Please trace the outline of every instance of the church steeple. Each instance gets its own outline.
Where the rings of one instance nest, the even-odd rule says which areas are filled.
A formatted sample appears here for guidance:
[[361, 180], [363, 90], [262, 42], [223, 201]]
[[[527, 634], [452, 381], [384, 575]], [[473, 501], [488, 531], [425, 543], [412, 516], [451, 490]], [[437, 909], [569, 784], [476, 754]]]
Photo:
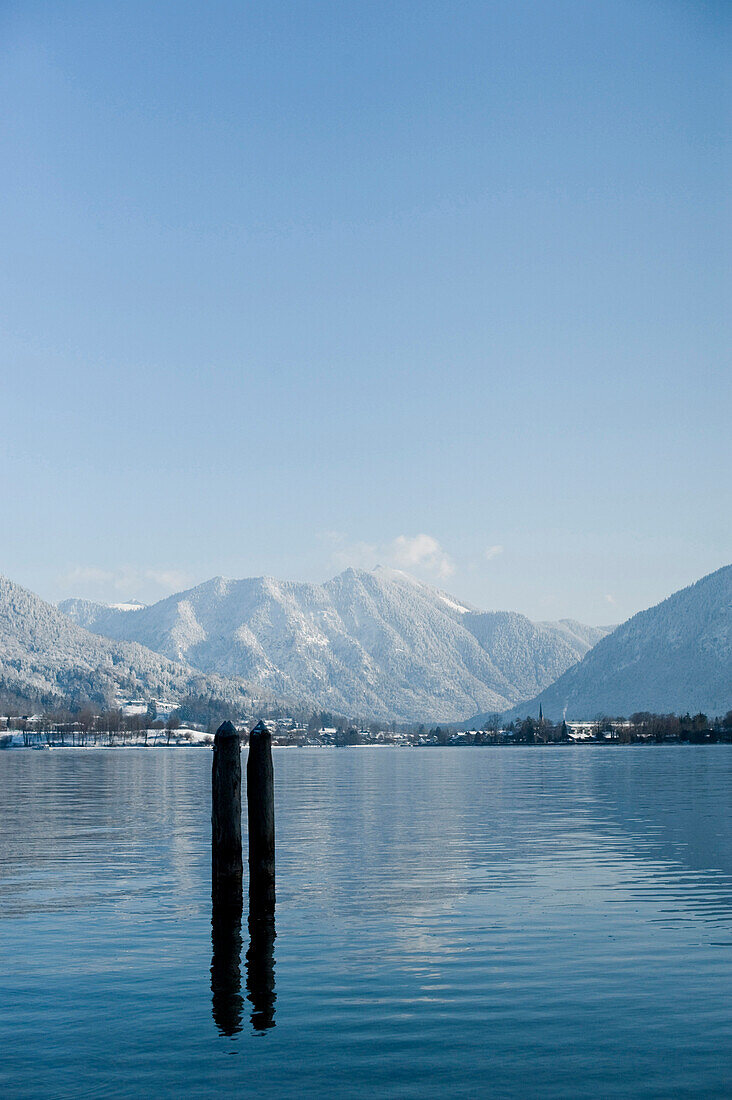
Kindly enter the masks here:
[[542, 705], [540, 702], [539, 717], [539, 723], [542, 724], [543, 722], [543, 710]]

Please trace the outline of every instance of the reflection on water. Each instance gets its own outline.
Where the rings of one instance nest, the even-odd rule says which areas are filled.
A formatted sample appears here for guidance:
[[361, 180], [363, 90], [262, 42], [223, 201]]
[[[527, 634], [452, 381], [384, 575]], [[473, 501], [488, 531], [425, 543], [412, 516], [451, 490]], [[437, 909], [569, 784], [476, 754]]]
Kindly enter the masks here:
[[250, 896], [249, 918], [248, 922], [250, 941], [246, 956], [246, 985], [248, 998], [252, 1005], [251, 1024], [256, 1031], [265, 1031], [274, 1026], [275, 1000], [274, 945], [276, 936], [274, 905], [267, 901], [262, 901]]
[[[243, 898], [241, 880], [237, 879], [229, 882], [214, 882], [212, 888], [212, 948], [211, 973], [212, 1008], [214, 1022], [222, 1035], [233, 1036], [242, 1030], [243, 1002], [241, 991], [241, 970]], [[259, 899], [250, 896], [248, 919], [249, 943], [246, 954], [246, 992], [252, 1006], [251, 1024], [254, 1031], [264, 1031], [274, 1026], [275, 999], [274, 944], [276, 936], [274, 904], [268, 899]]]
[[195, 750], [0, 752], [0, 1096], [141, 1095], [403, 1097], [607, 1097], [724, 1096], [732, 1073], [732, 831], [732, 750], [731, 746], [626, 748], [275, 750], [278, 844], [276, 979], [274, 913], [243, 912], [241, 895], [211, 898], [210, 753]]
[[241, 933], [243, 904], [241, 879], [237, 878], [223, 884], [214, 879], [212, 890], [212, 943], [211, 982], [213, 1019], [221, 1034], [231, 1036], [242, 1030], [243, 999], [241, 993], [241, 961], [242, 939]]

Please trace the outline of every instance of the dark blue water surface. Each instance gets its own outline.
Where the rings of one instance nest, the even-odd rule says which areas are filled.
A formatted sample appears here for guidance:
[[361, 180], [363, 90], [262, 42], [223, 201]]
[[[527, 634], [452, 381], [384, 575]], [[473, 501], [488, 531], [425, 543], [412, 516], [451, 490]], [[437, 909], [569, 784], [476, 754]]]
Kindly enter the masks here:
[[218, 941], [213, 1000], [210, 867], [210, 752], [200, 749], [8, 751], [0, 753], [0, 1094], [4, 1097], [150, 1096], [661, 1097], [730, 1095], [732, 1058], [732, 837], [732, 750], [729, 746], [583, 748], [275, 750], [278, 862], [276, 940], [250, 946], [245, 911], [240, 962], [236, 930]]

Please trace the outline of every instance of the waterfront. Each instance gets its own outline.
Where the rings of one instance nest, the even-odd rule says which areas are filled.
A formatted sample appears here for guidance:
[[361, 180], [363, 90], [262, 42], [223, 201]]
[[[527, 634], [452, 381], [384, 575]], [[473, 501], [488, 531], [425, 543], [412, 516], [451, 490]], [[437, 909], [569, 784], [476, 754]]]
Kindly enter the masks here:
[[0, 1090], [6, 1096], [144, 1095], [371, 1096], [722, 1096], [730, 1078], [732, 954], [732, 843], [727, 822], [732, 782], [732, 747], [515, 749], [511, 752], [276, 750], [278, 898], [268, 1014], [260, 1011], [244, 919], [240, 1000], [232, 990], [230, 1027], [211, 1011], [210, 764], [209, 752], [16, 751], [0, 754], [0, 1023], [3, 1035]]

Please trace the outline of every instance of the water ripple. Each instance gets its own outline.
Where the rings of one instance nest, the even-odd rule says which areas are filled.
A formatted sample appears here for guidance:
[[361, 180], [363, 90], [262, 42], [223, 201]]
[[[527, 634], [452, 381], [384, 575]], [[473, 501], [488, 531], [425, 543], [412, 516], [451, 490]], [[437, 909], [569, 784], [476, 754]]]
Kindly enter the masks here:
[[276, 930], [248, 941], [245, 922], [229, 942], [219, 922], [219, 957], [212, 972], [210, 870], [210, 755], [204, 751], [0, 753], [0, 1024], [3, 1036], [0, 1089], [3, 1096], [292, 1096], [615, 1097], [724, 1096], [730, 1080], [732, 957], [732, 840], [727, 821], [732, 792], [732, 749], [720, 746], [615, 750], [286, 750], [276, 753], [278, 880]]

